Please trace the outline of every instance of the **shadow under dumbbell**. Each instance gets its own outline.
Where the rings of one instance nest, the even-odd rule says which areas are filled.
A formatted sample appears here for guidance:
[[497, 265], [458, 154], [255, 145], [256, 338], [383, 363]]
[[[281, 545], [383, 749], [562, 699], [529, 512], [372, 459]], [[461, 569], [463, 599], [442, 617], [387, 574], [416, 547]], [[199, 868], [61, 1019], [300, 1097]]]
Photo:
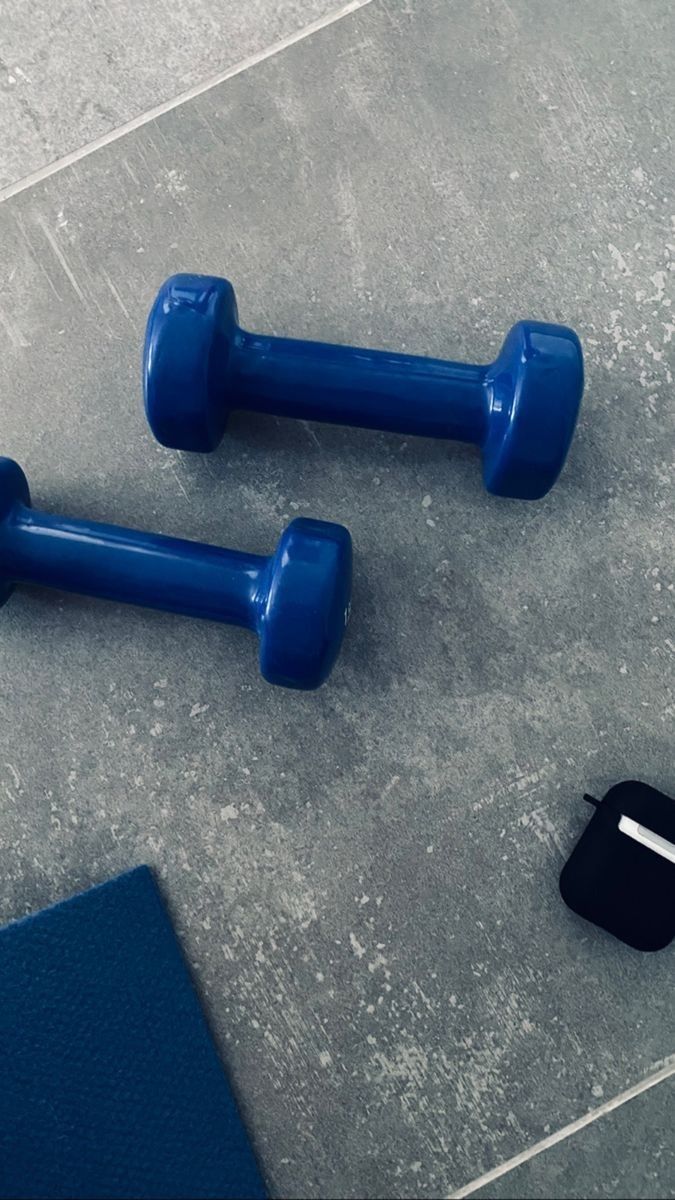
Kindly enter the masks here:
[[143, 653], [157, 659], [159, 674], [163, 662], [177, 660], [175, 645], [183, 646], [186, 657], [198, 651], [212, 656], [214, 663], [223, 653], [223, 671], [231, 665], [227, 656], [233, 651], [232, 665], [235, 672], [240, 669], [248, 674], [256, 659], [256, 644], [249, 631], [239, 627], [213, 622], [196, 623], [184, 615], [138, 605], [122, 603], [30, 583], [17, 585], [9, 605], [3, 608], [2, 620], [12, 626], [13, 642], [28, 650], [33, 645], [36, 628], [40, 631], [41, 653], [51, 653], [52, 641], [54, 654], [63, 657], [74, 653], [70, 638], [76, 639], [84, 657], [90, 656], [91, 670], [101, 671], [100, 654], [120, 664], [128, 653], [135, 668], [142, 659], [137, 647], [143, 646]]
[[[380, 461], [395, 462], [402, 475], [427, 469], [434, 474], [441, 466], [449, 472], [449, 465], [463, 475], [464, 466], [474, 472], [479, 453], [471, 444], [448, 443], [418, 437], [408, 439], [402, 435], [353, 427], [301, 421], [236, 410], [229, 417], [226, 438], [211, 456], [212, 462], [231, 460], [236, 445], [238, 452], [280, 456], [309, 470], [319, 455], [342, 469], [349, 466], [374, 471]], [[478, 483], [470, 488], [472, 493], [482, 493], [482, 486]], [[444, 484], [451, 490], [454, 482], [448, 478]]]

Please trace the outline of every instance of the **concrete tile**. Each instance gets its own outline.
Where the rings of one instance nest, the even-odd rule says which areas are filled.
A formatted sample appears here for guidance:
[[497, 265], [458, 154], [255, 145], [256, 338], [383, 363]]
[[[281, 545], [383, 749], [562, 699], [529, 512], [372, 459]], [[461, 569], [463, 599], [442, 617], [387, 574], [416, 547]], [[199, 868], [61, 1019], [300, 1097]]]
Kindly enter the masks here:
[[340, 0], [227, 0], [180, 0], [180, 4], [157, 0], [56, 0], [48, 6], [36, 0], [1, 0], [2, 44], [0, 48], [0, 187], [4, 187], [92, 141], [143, 112], [193, 86], [340, 7]]
[[675, 1080], [671, 1079], [638, 1097], [618, 1110], [590, 1125], [573, 1138], [530, 1160], [491, 1185], [472, 1193], [477, 1200], [622, 1200], [626, 1197], [648, 1197], [654, 1200], [668, 1200], [672, 1196], [675, 1177], [675, 1149], [673, 1143], [673, 1127], [675, 1120]]
[[[0, 207], [3, 450], [25, 465], [38, 506], [266, 552], [297, 513], [344, 520], [356, 540], [354, 620], [333, 680], [317, 695], [288, 694], [259, 681], [254, 640], [246, 632], [47, 593], [18, 591], [2, 614], [1, 777], [2, 917], [9, 918], [142, 860], [159, 868], [274, 1192], [322, 1197], [444, 1195], [503, 1161], [637, 1080], [672, 1051], [672, 953], [642, 957], [573, 917], [558, 900], [557, 873], [589, 815], [580, 795], [633, 775], [673, 792], [673, 444], [668, 292], [672, 178], [668, 125], [670, 5], [606, 1], [589, 5], [375, 3]], [[539, 505], [499, 502], [483, 492], [477, 456], [468, 448], [240, 415], [219, 452], [206, 458], [167, 453], [151, 440], [141, 410], [139, 359], [145, 313], [162, 278], [182, 268], [227, 273], [236, 284], [243, 323], [272, 331], [487, 361], [516, 317], [562, 318], [579, 329], [587, 347], [588, 393], [571, 460], [557, 488]]]

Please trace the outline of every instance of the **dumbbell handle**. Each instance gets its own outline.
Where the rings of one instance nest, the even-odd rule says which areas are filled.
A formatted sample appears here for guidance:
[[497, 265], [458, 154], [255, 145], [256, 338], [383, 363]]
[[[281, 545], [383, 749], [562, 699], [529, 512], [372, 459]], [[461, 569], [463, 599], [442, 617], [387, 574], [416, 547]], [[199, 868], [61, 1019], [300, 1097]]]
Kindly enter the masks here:
[[257, 599], [263, 590], [269, 558], [110, 525], [53, 516], [16, 503], [0, 526], [0, 551], [3, 574], [17, 582], [29, 582], [75, 592], [233, 624], [256, 629]]
[[481, 445], [487, 435], [489, 399], [486, 386], [491, 368], [395, 353], [259, 335], [238, 328], [232, 343], [228, 374], [230, 406], [301, 419], [351, 425], [399, 433], [471, 442]]

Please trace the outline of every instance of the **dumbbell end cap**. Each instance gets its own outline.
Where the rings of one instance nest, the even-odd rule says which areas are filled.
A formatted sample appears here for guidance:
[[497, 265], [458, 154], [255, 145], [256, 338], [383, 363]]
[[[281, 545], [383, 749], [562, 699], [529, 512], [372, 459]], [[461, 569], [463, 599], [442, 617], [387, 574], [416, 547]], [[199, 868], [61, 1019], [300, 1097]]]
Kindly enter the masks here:
[[[25, 474], [19, 465], [12, 459], [5, 457], [0, 457], [0, 522], [4, 520], [14, 505], [18, 503], [30, 507], [30, 496], [28, 484]], [[14, 582], [0, 576], [0, 606], [8, 600], [14, 588]]]
[[486, 488], [495, 495], [525, 499], [539, 499], [547, 493], [556, 481], [564, 464], [574, 432], [584, 387], [583, 355], [578, 335], [571, 329], [561, 325], [522, 321], [511, 329], [496, 361], [488, 369], [486, 382], [489, 404], [488, 432], [483, 448], [483, 474]]
[[352, 543], [348, 530], [341, 525], [317, 520], [300, 518], [293, 521], [284, 531], [269, 566], [268, 586], [260, 608], [258, 627], [260, 638], [260, 669], [265, 679], [274, 684], [297, 689], [316, 689], [326, 680], [339, 653], [349, 615], [352, 571]]
[[148, 317], [143, 356], [144, 401], [147, 419], [157, 440], [164, 445], [179, 450], [204, 452], [214, 450], [224, 434], [228, 414], [226, 396], [231, 343], [237, 328], [237, 307], [232, 285], [223, 278], [191, 274], [178, 274], [167, 279], [160, 289]]

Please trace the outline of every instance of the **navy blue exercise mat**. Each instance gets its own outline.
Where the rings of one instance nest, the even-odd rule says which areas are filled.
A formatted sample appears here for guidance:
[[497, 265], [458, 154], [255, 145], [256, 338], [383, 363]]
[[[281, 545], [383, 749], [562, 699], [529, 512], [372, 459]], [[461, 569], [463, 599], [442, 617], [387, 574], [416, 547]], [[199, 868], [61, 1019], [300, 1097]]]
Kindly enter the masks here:
[[142, 867], [0, 930], [0, 1196], [6, 1200], [128, 1198], [243, 1200], [267, 1195], [244, 1126], [203, 1016], [178, 943], [149, 868]]

